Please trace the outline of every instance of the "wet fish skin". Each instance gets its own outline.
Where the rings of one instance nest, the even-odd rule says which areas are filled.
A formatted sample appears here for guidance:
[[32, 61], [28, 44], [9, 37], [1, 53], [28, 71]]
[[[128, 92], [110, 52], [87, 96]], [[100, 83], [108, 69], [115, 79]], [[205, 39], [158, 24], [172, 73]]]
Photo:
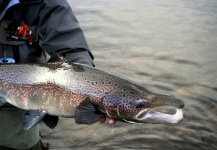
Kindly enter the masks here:
[[[96, 68], [80, 64], [72, 63], [52, 63], [48, 64], [0, 64], [0, 99], [19, 108], [27, 110], [36, 110], [45, 112], [50, 115], [66, 117], [74, 117], [77, 123], [91, 124], [96, 122], [103, 116], [108, 116], [117, 120], [132, 123], [163, 122], [168, 122], [175, 123], [180, 122], [183, 118], [182, 109], [184, 105], [183, 101], [170, 96], [165, 95], [152, 92], [140, 85], [134, 82], [119, 76], [101, 70]], [[177, 113], [171, 116], [170, 115], [152, 111], [156, 108], [162, 106], [169, 106], [177, 108]], [[88, 119], [88, 114], [92, 116], [92, 121]]]

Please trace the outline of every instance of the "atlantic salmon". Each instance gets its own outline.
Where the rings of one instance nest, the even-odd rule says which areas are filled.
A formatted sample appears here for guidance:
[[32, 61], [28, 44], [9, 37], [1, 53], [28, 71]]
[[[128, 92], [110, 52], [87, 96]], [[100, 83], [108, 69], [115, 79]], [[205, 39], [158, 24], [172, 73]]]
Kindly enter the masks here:
[[[39, 123], [46, 115], [74, 118], [76, 123], [81, 124], [92, 124], [97, 122], [103, 117], [109, 117], [119, 121], [131, 123], [160, 123], [164, 122], [171, 123], [179, 123], [183, 118], [183, 114], [182, 109], [185, 103], [181, 100], [169, 95], [161, 94], [148, 90], [143, 86], [135, 82], [120, 76], [86, 65], [74, 63], [58, 62], [59, 63], [35, 64], [0, 64], [0, 107], [3, 107], [7, 103], [21, 109], [27, 110], [24, 122], [24, 129], [27, 130]], [[155, 109], [163, 106], [174, 107], [177, 113], [169, 114], [157, 111]]]

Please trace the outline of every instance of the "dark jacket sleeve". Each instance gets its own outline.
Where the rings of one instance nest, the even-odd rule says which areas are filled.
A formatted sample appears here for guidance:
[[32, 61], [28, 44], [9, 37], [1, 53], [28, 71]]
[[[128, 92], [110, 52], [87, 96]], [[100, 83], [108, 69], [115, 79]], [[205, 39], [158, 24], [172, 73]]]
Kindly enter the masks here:
[[89, 49], [83, 33], [75, 16], [74, 15], [72, 10], [70, 6], [66, 0], [43, 0], [40, 10], [39, 17], [38, 31], [39, 35], [39, 44], [44, 50], [50, 54], [54, 51], [55, 51], [62, 55], [69, 61], [81, 63], [91, 65], [93, 65], [93, 56]]

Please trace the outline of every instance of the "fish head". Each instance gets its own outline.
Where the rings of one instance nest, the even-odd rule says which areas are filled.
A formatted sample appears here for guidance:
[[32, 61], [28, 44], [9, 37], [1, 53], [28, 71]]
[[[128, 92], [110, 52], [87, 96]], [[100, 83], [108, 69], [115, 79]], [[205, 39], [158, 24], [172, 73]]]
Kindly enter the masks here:
[[[109, 96], [111, 97], [103, 99], [103, 104], [106, 112], [109, 117], [120, 121], [131, 123], [162, 123], [166, 122], [167, 123], [178, 123], [182, 121], [183, 119], [183, 115], [182, 108], [184, 107], [184, 103], [183, 101], [172, 96], [167, 95], [159, 94], [149, 91], [143, 87], [139, 86], [131, 85], [130, 88], [125, 88], [115, 94], [116, 96]], [[162, 107], [165, 106], [173, 108], [177, 111], [173, 114], [162, 113], [164, 112], [155, 111], [159, 108]]]

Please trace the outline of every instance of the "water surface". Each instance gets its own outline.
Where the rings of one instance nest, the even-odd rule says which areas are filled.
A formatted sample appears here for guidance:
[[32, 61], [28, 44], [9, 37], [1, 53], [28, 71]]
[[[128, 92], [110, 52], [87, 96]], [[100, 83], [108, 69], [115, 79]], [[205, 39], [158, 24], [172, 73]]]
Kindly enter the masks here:
[[148, 88], [161, 93], [170, 94], [182, 99], [185, 103], [184, 112], [184, 120], [179, 124], [146, 124], [142, 125], [121, 123], [119, 122], [114, 125], [105, 124], [101, 125], [97, 123], [91, 126], [85, 125], [76, 125], [73, 119], [67, 119], [61, 118], [60, 122], [54, 130], [50, 130], [42, 125], [43, 142], [49, 142], [51, 150], [90, 149], [137, 149], [164, 150], [168, 149], [203, 150], [212, 150], [217, 149], [217, 42], [217, 0], [118, 0], [84, 0], [80, 1], [76, 0], [68, 0], [81, 25], [88, 42], [89, 46], [95, 57], [95, 65], [99, 68], [118, 74], [133, 80], [142, 84]]

